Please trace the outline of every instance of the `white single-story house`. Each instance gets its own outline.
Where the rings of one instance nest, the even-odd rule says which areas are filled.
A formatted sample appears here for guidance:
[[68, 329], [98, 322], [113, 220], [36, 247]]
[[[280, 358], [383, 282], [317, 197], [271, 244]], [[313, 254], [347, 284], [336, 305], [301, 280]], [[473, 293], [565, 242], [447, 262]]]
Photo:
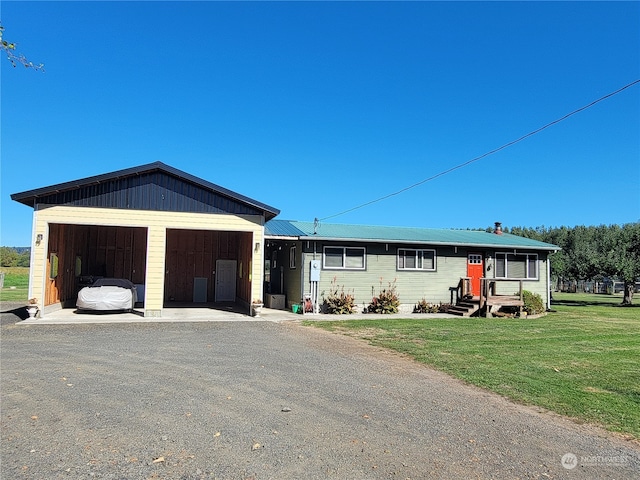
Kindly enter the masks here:
[[252, 300], [263, 297], [264, 223], [280, 213], [277, 209], [156, 161], [145, 165], [14, 194], [11, 199], [33, 208], [29, 298], [35, 298], [41, 314], [67, 307], [74, 307], [78, 291], [96, 277], [112, 277], [126, 279], [138, 286], [138, 299], [143, 305], [145, 317], [161, 317], [166, 306], [211, 302], [235, 302], [249, 311]]
[[484, 231], [334, 224], [272, 219], [265, 224], [267, 296], [283, 296], [288, 305], [301, 303], [303, 298], [313, 297], [320, 305], [324, 292], [329, 292], [333, 284], [354, 295], [356, 305], [362, 307], [370, 303], [374, 295], [391, 283], [395, 288], [401, 303], [400, 311], [410, 313], [416, 304], [424, 300], [430, 303], [461, 304], [460, 314], [470, 315], [486, 307], [513, 306], [521, 305], [522, 291], [526, 290], [539, 294], [548, 308], [550, 299], [550, 254], [559, 250], [558, 246], [518, 236], [503, 233], [498, 222], [493, 233]]

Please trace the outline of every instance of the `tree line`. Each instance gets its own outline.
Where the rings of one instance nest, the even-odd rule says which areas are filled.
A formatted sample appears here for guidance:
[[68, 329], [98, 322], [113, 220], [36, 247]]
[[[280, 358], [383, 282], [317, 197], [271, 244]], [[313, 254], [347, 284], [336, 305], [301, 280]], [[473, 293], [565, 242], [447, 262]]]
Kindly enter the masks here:
[[557, 279], [594, 281], [610, 278], [624, 282], [623, 304], [631, 304], [636, 282], [640, 281], [640, 222], [621, 225], [580, 226], [572, 227], [538, 227], [534, 228], [520, 227], [504, 228], [505, 232], [557, 245], [562, 249], [550, 256], [552, 276]]
[[0, 247], [0, 267], [30, 267], [30, 248]]

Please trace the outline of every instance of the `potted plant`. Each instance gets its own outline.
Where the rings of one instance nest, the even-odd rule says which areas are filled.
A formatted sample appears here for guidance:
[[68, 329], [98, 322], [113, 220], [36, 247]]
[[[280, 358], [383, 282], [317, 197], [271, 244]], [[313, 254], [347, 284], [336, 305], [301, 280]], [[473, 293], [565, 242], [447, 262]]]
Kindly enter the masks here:
[[27, 311], [29, 315], [29, 318], [34, 318], [36, 315], [38, 311], [37, 299], [35, 297], [28, 300]]
[[259, 317], [263, 306], [264, 305], [261, 299], [257, 298], [253, 300], [252, 305], [252, 316]]

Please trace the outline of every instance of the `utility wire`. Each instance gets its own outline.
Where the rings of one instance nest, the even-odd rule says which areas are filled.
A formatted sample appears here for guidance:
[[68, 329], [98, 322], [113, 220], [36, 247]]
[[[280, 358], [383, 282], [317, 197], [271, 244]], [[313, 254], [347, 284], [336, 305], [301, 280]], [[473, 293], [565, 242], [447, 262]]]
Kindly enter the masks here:
[[484, 158], [522, 141], [548, 128], [565, 120], [570, 117], [591, 107], [602, 101], [615, 95], [636, 84], [640, 83], [640, 78], [614, 91], [595, 100], [590, 103], [571, 112], [543, 126], [524, 135], [497, 148], [434, 175], [411, 185], [394, 192], [343, 211], [323, 218], [315, 221], [322, 221], [339, 216], [364, 207], [381, 201], [400, 194], [430, 181], [467, 166]]

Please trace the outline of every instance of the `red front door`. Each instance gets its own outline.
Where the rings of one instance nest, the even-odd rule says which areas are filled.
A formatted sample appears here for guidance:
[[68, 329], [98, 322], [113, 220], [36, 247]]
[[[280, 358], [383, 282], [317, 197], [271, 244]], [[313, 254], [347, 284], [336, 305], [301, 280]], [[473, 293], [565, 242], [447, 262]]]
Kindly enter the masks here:
[[468, 253], [467, 271], [467, 275], [471, 280], [471, 294], [474, 296], [480, 296], [480, 280], [484, 275], [484, 268], [483, 257], [481, 254], [473, 253]]

